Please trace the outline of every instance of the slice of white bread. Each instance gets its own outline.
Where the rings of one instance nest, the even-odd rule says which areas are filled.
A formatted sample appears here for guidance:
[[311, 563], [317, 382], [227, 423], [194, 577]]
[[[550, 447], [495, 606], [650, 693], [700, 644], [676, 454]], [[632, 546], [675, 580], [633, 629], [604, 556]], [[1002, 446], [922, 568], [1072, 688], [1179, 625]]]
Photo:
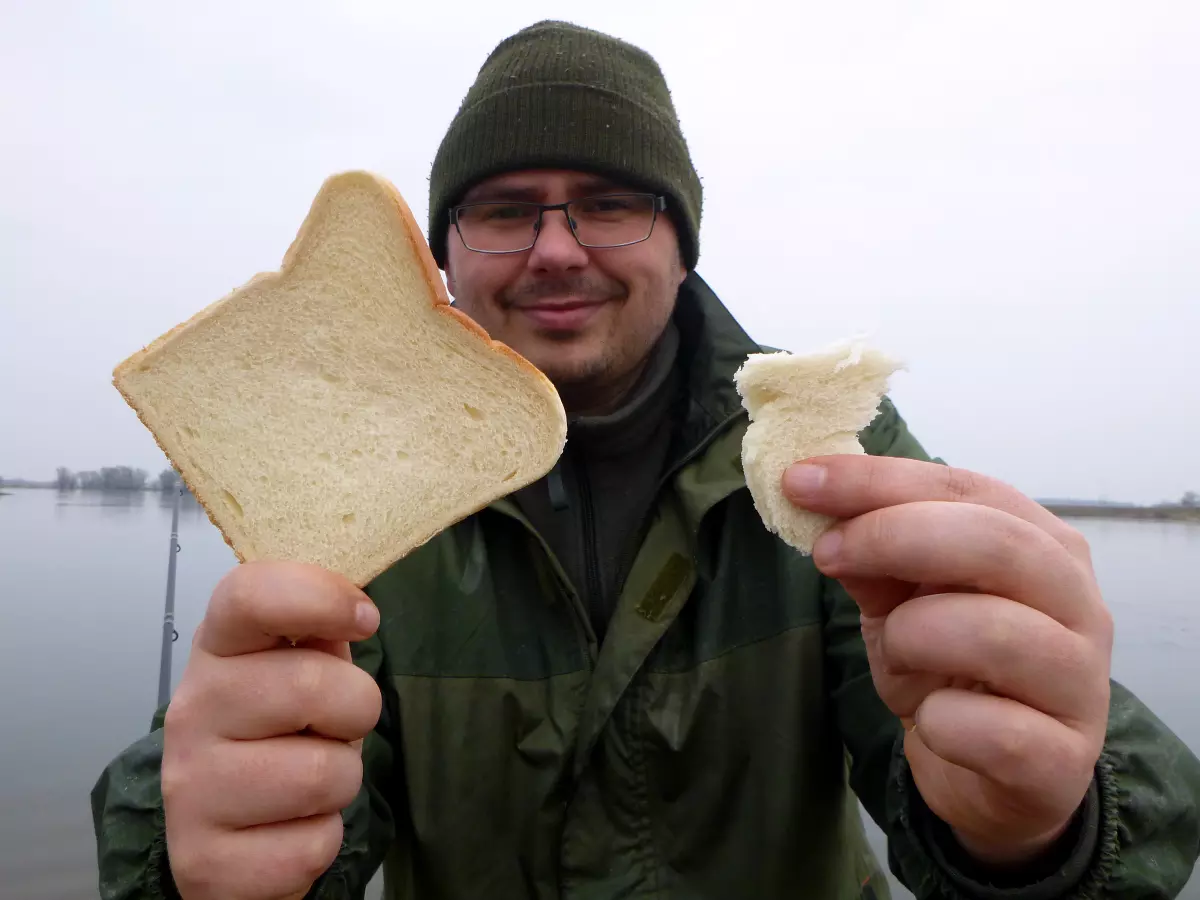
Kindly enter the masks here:
[[316, 563], [362, 586], [394, 562], [450, 525], [546, 474], [566, 444], [566, 416], [556, 389], [538, 369], [449, 305], [449, 298], [422, 232], [398, 191], [386, 181], [364, 172], [346, 172], [324, 182], [278, 272], [262, 273], [118, 365], [112, 382], [145, 424], [241, 561], [271, 559]]
[[782, 493], [782, 476], [794, 462], [821, 455], [864, 453], [857, 434], [875, 418], [889, 378], [902, 364], [855, 339], [812, 354], [794, 355], [786, 352], [751, 354], [735, 375], [735, 384], [751, 420], [743, 439], [742, 460], [746, 480], [758, 512], [767, 528], [802, 553], [810, 554], [817, 538], [834, 522], [829, 517], [797, 508]]

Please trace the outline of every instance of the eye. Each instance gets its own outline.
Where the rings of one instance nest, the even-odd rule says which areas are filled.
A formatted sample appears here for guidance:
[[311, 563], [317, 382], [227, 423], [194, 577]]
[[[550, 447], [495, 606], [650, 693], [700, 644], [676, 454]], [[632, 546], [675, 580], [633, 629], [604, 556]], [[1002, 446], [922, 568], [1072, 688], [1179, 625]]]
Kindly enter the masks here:
[[515, 202], [509, 203], [496, 203], [480, 203], [461, 207], [458, 215], [460, 224], [464, 224], [470, 227], [483, 226], [495, 227], [506, 226], [523, 226], [536, 221], [537, 214], [535, 205]]
[[580, 212], [584, 214], [607, 214], [628, 212], [634, 208], [631, 198], [619, 196], [599, 196], [601, 197], [586, 198], [578, 201]]
[[524, 205], [510, 204], [495, 204], [483, 209], [485, 221], [508, 222], [532, 219], [534, 214], [532, 208]]

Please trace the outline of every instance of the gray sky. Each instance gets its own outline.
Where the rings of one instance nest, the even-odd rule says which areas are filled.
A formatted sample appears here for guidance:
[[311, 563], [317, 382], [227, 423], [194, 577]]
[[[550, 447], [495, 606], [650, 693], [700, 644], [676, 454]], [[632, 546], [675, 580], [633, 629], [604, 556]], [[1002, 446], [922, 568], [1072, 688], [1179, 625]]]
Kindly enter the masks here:
[[1200, 357], [1200, 4], [1193, 2], [1043, 2], [703, 3], [668, 3], [408, 2], [27, 2], [8, 0], [0, 15], [0, 475], [49, 478], [57, 464], [79, 469], [129, 463], [157, 471], [166, 461], [109, 382], [115, 363], [261, 270], [276, 269], [323, 178], [341, 169], [369, 168], [393, 180], [423, 222], [429, 166], [439, 139], [485, 55], [504, 36], [543, 17], [563, 17], [628, 38], [655, 54], [667, 75], [706, 192], [700, 270], [756, 339], [800, 352], [860, 331], [909, 363], [891, 392], [919, 439], [950, 462], [1004, 478], [1034, 496], [1078, 496], [1153, 501], [1200, 489]]

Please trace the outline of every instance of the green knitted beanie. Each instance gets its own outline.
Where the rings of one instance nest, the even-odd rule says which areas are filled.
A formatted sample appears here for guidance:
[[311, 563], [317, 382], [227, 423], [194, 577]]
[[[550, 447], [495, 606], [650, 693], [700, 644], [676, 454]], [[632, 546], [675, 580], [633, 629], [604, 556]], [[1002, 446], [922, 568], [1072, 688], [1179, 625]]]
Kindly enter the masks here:
[[438, 266], [445, 266], [449, 211], [476, 182], [499, 173], [532, 168], [555, 168], [587, 171], [665, 195], [679, 234], [684, 264], [691, 270], [698, 260], [702, 191], [663, 75], [654, 58], [635, 46], [602, 33], [563, 22], [543, 21], [524, 29], [500, 43], [487, 58], [455, 116], [437, 152], [430, 177], [429, 242]]

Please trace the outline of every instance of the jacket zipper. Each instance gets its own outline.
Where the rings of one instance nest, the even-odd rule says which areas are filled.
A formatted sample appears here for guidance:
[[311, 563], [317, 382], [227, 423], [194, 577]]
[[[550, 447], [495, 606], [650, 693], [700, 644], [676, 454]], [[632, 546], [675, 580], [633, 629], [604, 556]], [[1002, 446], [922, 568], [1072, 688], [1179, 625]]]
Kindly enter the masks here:
[[[594, 668], [598, 651], [598, 643], [588, 607], [589, 593], [593, 591], [593, 582], [599, 579], [591, 574], [593, 568], [591, 546], [594, 542], [594, 516], [590, 494], [576, 472], [573, 455], [567, 450], [547, 475], [547, 487], [552, 508], [559, 512], [567, 510], [571, 505], [565, 482], [569, 476], [580, 488], [580, 504], [587, 547], [585, 551], [585, 582], [581, 585], [571, 584], [560, 564], [554, 563], [564, 587], [572, 613], [572, 617], [590, 668]], [[554, 554], [530, 524], [525, 522], [549, 559], [554, 560]], [[598, 560], [594, 565], [598, 572]]]
[[[567, 592], [582, 647], [591, 667], [595, 666], [598, 644], [591, 620], [592, 601], [600, 596], [599, 565], [595, 547], [595, 516], [590, 486], [577, 470], [573, 454], [568, 449], [548, 475], [548, 488], [552, 505], [556, 509], [565, 509], [570, 505], [564, 482], [564, 476], [573, 478], [578, 487], [585, 540], [585, 583], [580, 591], [567, 583]], [[655, 488], [656, 494], [662, 490], [679, 471], [702, 454], [714, 440], [733, 423], [746, 414], [739, 410], [717, 424], [689, 451], [669, 465]], [[553, 560], [554, 555], [546, 543], [527, 521], [522, 518], [528, 531], [536, 540], [548, 559]], [[566, 468], [571, 470], [567, 476]]]
[[596, 529], [594, 505], [590, 485], [582, 468], [577, 465], [573, 467], [579, 491], [583, 528], [586, 586], [588, 601], [586, 605], [589, 617], [593, 617], [598, 609], [603, 609], [602, 586], [600, 582], [598, 556], [596, 550]]

